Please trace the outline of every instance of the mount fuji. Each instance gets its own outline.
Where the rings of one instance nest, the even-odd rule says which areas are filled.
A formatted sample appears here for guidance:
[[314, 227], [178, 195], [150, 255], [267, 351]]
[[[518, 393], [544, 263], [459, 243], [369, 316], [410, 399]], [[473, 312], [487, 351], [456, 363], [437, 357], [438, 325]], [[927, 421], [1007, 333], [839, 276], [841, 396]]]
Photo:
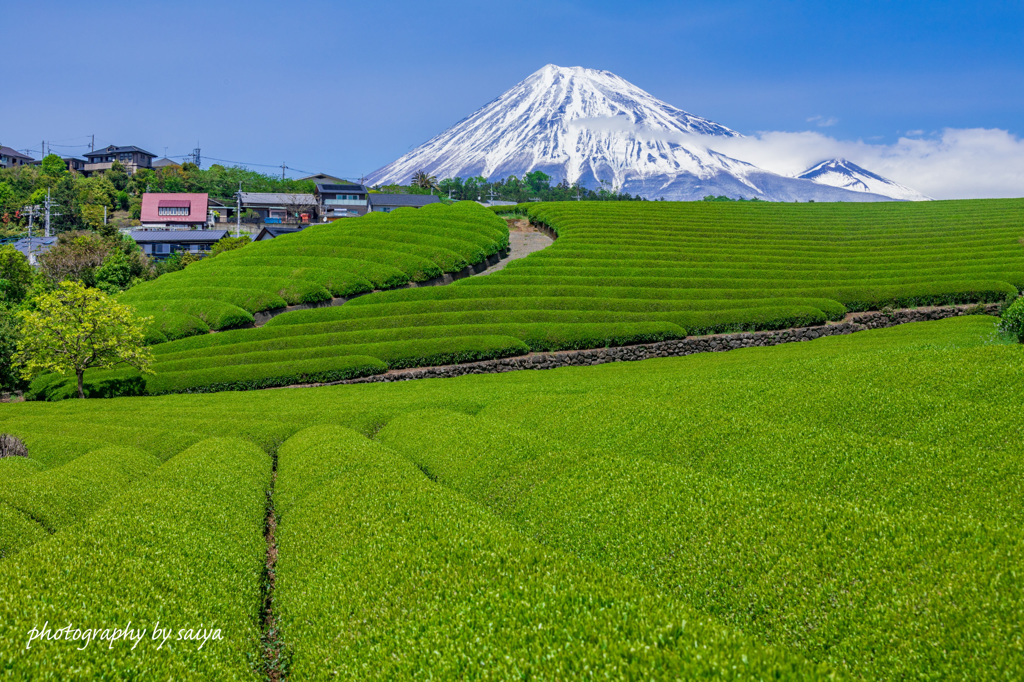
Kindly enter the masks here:
[[480, 176], [493, 180], [540, 170], [559, 182], [563, 180], [592, 188], [603, 186], [653, 199], [693, 200], [712, 195], [779, 201], [882, 201], [894, 198], [873, 184], [870, 191], [856, 191], [830, 183], [776, 174], [714, 150], [714, 141], [743, 136], [738, 132], [665, 103], [613, 73], [580, 67], [561, 67], [549, 64], [444, 132], [366, 177], [366, 185], [406, 184], [418, 170], [440, 178]]
[[924, 201], [932, 199], [916, 191], [867, 170], [845, 159], [839, 158], [822, 162], [808, 169], [796, 177], [849, 190], [877, 194], [900, 200], [913, 201]]

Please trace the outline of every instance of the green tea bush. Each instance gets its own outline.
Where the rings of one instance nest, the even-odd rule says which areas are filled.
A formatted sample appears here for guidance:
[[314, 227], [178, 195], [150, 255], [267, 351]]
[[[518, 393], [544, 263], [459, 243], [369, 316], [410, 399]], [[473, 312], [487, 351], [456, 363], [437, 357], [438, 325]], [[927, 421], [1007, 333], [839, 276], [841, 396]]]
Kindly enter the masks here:
[[186, 393], [200, 393], [233, 390], [249, 390], [305, 383], [318, 383], [335, 381], [381, 373], [387, 370], [388, 366], [377, 358], [358, 355], [307, 359], [300, 358], [284, 362], [255, 362], [251, 364], [220, 366], [214, 365], [201, 370], [168, 371], [148, 378], [146, 392], [150, 395], [181, 392]]
[[82, 520], [132, 483], [149, 475], [159, 463], [153, 455], [129, 448], [115, 447], [91, 452], [75, 459], [67, 464], [16, 480], [6, 481], [0, 492], [0, 500], [37, 522], [50, 533]]
[[281, 447], [275, 497], [279, 559], [275, 595], [281, 635], [291, 651], [290, 675], [294, 680], [326, 676], [356, 679], [470, 678], [625, 679], [651, 675], [677, 679], [813, 678], [828, 672], [784, 653], [753, 643], [678, 603], [612, 571], [533, 542], [462, 496], [436, 484], [411, 463], [352, 430], [321, 425], [299, 432]]
[[1000, 330], [1012, 336], [1022, 343], [1024, 343], [1024, 297], [1017, 299], [1003, 312], [1000, 323]]
[[22, 512], [0, 501], [0, 561], [46, 538], [48, 534], [42, 525], [34, 521]]
[[[315, 225], [297, 233], [220, 254], [216, 259], [207, 259], [133, 288], [120, 297], [153, 313], [156, 318], [148, 340], [154, 343], [252, 323], [243, 315], [207, 315], [195, 307], [208, 301], [223, 302], [252, 313], [296, 304], [322, 302], [334, 297], [350, 297], [378, 289], [395, 288], [411, 282], [424, 282], [480, 262], [509, 245], [505, 223], [480, 206], [393, 215], [372, 214], [356, 220], [346, 220], [328, 225]], [[185, 313], [201, 319], [208, 329], [181, 315]]]
[[[263, 533], [267, 487], [270, 481], [271, 459], [260, 448], [239, 439], [214, 439], [200, 442], [154, 471], [144, 482], [127, 490], [74, 530], [58, 533], [3, 560], [4, 580], [0, 582], [0, 668], [14, 679], [108, 679], [121, 678], [186, 679], [261, 679], [255, 670], [260, 651], [261, 582], [267, 553]], [[131, 641], [91, 641], [85, 648], [82, 641], [38, 638], [27, 646], [31, 630], [42, 630], [47, 623], [51, 632], [70, 624], [73, 630], [126, 628], [148, 629], [133, 651]], [[200, 642], [177, 639], [180, 629], [220, 629], [220, 638]], [[172, 634], [163, 646], [151, 636], [157, 623]]]

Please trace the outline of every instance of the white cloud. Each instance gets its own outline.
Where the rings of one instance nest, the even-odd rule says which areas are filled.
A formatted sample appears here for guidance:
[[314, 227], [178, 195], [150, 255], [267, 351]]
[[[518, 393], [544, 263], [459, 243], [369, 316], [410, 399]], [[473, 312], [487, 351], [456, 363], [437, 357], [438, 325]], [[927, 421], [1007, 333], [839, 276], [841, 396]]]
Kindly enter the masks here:
[[819, 162], [830, 158], [843, 157], [869, 170], [937, 199], [1016, 197], [1024, 197], [1024, 139], [1002, 129], [948, 129], [929, 136], [902, 137], [893, 144], [875, 144], [862, 141], [843, 141], [813, 131], [799, 132], [764, 132], [741, 138], [701, 137], [701, 143], [725, 154], [780, 174], [795, 175]]
[[[817, 131], [791, 132], [765, 131], [749, 136], [733, 137], [689, 135], [637, 125], [624, 116], [576, 119], [568, 126], [608, 134], [631, 134], [645, 140], [701, 146], [779, 174], [796, 175], [824, 160], [843, 157], [868, 170], [936, 199], [1024, 197], [1024, 139], [1002, 129], [948, 129], [929, 134], [919, 130], [909, 131], [894, 144], [885, 144], [862, 140], [852, 141], [840, 140]], [[808, 121], [817, 121], [822, 117], [813, 117]]]
[[832, 127], [839, 123], [839, 119], [835, 117], [824, 117], [819, 115], [808, 118], [807, 122], [814, 123], [819, 127]]

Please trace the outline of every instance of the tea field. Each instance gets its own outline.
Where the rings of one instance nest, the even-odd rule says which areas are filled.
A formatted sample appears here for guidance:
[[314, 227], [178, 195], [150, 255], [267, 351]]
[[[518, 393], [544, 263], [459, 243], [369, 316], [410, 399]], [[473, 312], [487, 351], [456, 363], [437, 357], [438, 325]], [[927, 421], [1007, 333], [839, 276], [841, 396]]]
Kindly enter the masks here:
[[[1024, 347], [999, 338], [992, 317], [973, 316], [757, 349], [587, 367], [384, 384], [0, 405], [0, 430], [23, 438], [30, 457], [0, 460], [0, 673], [13, 679], [176, 678], [265, 679], [267, 650], [280, 646], [278, 669], [289, 679], [694, 679], [1018, 679], [1024, 676], [1024, 420]], [[31, 636], [34, 630], [126, 628], [168, 628], [170, 640], [74, 640]], [[536, 206], [564, 235], [538, 261], [574, 246], [569, 214]], [[272, 582], [266, 569], [268, 507], [276, 523]], [[465, 282], [442, 290], [481, 291], [502, 285]], [[538, 268], [531, 257], [509, 269], [525, 273]], [[370, 295], [336, 310], [371, 308]], [[272, 638], [263, 619], [267, 603], [275, 615]], [[840, 294], [823, 283], [816, 294]]]
[[[1024, 199], [850, 204], [688, 203], [656, 202], [572, 202], [522, 205], [517, 209], [558, 234], [557, 242], [488, 276], [463, 278], [451, 285], [376, 291], [337, 306], [285, 312], [259, 328], [205, 333], [154, 345], [156, 376], [119, 371], [87, 373], [87, 395], [104, 396], [243, 389], [338, 380], [401, 368], [449, 364], [543, 351], [606, 347], [712, 333], [807, 326], [842, 319], [849, 311], [995, 301], [1016, 295], [1024, 283]], [[343, 221], [230, 252], [131, 290], [122, 298], [155, 317], [167, 339], [246, 322], [257, 309], [390, 287], [476, 262], [507, 244], [507, 232], [495, 214], [468, 201], [447, 207]], [[46, 376], [32, 386], [36, 396], [56, 400], [74, 392], [69, 382]]]

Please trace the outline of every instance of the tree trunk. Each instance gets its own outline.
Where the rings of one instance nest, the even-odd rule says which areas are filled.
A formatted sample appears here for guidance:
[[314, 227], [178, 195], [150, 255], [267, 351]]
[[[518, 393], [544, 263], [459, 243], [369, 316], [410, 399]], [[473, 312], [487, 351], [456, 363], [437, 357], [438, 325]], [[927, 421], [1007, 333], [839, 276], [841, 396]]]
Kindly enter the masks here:
[[84, 370], [77, 370], [77, 382], [78, 396], [81, 400], [85, 398], [83, 387], [83, 380]]

